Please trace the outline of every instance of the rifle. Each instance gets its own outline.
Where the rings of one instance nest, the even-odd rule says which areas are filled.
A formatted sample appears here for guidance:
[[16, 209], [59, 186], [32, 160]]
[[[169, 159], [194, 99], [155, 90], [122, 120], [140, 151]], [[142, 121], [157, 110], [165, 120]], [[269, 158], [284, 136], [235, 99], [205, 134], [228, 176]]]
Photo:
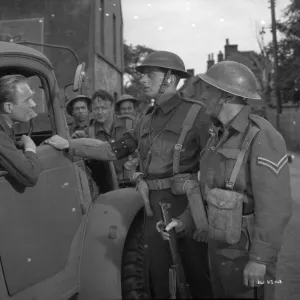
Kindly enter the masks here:
[[[169, 283], [170, 299], [191, 299], [189, 290], [189, 286], [187, 283], [180, 255], [177, 244], [176, 235], [175, 228], [169, 231], [170, 236], [169, 241], [169, 245], [171, 253], [173, 265], [169, 268]], [[164, 228], [172, 221], [170, 216], [168, 210], [171, 206], [170, 204], [159, 202]]]

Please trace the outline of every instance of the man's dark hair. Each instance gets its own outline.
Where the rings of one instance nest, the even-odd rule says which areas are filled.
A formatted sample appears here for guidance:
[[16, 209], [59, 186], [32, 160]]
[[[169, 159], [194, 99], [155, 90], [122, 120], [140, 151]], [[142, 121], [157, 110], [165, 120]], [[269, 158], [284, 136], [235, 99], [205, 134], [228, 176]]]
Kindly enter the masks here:
[[13, 75], [8, 75], [0, 77], [0, 102], [1, 108], [5, 102], [10, 102], [15, 103], [16, 101], [15, 97], [16, 89], [16, 85], [22, 82], [27, 82], [27, 79], [22, 75], [17, 74]]
[[108, 101], [112, 103], [110, 104], [114, 104], [114, 99], [111, 94], [104, 90], [100, 89], [96, 90], [93, 94], [91, 99], [93, 104], [96, 98], [97, 99], [99, 98], [105, 101]]

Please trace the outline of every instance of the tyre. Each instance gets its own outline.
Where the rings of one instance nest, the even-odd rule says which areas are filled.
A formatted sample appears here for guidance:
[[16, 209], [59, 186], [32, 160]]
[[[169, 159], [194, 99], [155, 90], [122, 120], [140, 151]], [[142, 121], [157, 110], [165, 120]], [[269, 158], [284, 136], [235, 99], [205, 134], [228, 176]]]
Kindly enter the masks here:
[[125, 245], [123, 253], [122, 264], [122, 299], [152, 299], [151, 283], [149, 279], [150, 278], [149, 263], [146, 253], [143, 231], [144, 223], [143, 211], [141, 211], [136, 217], [130, 229]]

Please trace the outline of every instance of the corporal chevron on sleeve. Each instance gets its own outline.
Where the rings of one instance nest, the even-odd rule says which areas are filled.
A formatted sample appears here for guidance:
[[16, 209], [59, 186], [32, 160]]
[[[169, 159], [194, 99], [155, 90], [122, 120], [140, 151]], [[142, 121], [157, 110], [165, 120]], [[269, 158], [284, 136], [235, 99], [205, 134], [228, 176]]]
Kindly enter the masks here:
[[257, 157], [257, 164], [265, 167], [269, 169], [278, 176], [280, 172], [283, 168], [288, 162], [288, 156], [286, 153], [278, 162], [274, 162], [270, 160], [263, 157]]

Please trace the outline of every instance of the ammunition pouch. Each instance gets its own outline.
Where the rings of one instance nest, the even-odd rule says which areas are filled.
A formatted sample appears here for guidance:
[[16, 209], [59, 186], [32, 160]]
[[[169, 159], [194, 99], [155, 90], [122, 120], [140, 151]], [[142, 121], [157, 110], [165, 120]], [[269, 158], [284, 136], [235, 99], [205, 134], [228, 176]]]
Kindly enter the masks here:
[[207, 198], [208, 208], [209, 236], [210, 240], [211, 239], [229, 244], [234, 244], [239, 242], [241, 236], [242, 226], [243, 195], [237, 192], [214, 188], [208, 192]]
[[186, 194], [187, 196], [191, 212], [196, 228], [198, 232], [208, 231], [208, 222], [205, 208], [201, 194], [199, 185], [197, 181], [197, 174], [191, 174], [186, 173], [182, 174], [177, 174], [173, 176], [171, 190], [174, 195]]
[[239, 154], [229, 179], [226, 183], [226, 189], [214, 188], [207, 193], [208, 214], [209, 228], [209, 238], [211, 239], [229, 244], [235, 244], [239, 242], [242, 230], [246, 230], [245, 233], [250, 237], [252, 236], [252, 232], [247, 232], [248, 226], [242, 226], [242, 218], [247, 224], [247, 221], [250, 229], [254, 227], [250, 226], [251, 218], [246, 216], [243, 217], [243, 202], [247, 202], [247, 197], [240, 193], [234, 191], [234, 186], [247, 151], [253, 139], [259, 131], [259, 127], [249, 125], [246, 136], [241, 146], [241, 150]]
[[[187, 193], [186, 188], [186, 182], [190, 180], [192, 180], [193, 175], [188, 173], [184, 173], [182, 174], [178, 174], [174, 175], [172, 179], [171, 190], [174, 195], [180, 195], [185, 194]], [[195, 178], [197, 177], [195, 176], [194, 176]]]

